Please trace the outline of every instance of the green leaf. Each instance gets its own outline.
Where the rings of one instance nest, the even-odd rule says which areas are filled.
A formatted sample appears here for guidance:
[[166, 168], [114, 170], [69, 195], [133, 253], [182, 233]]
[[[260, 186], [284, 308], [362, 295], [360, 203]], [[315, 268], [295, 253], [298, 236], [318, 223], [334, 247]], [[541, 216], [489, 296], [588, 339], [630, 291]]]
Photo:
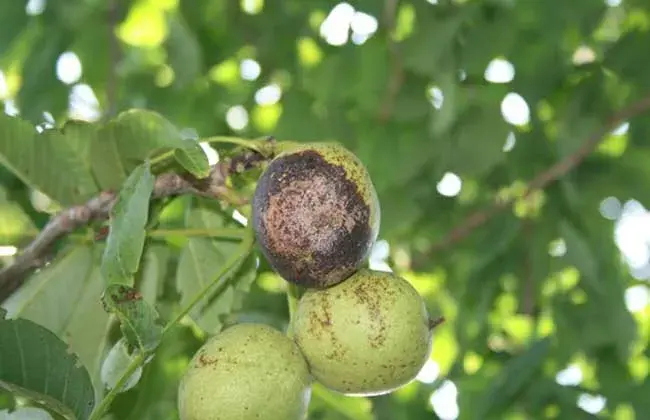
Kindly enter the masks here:
[[3, 55], [9, 48], [15, 39], [20, 35], [21, 31], [28, 21], [28, 16], [25, 12], [25, 9], [27, 2], [26, 0], [17, 0], [6, 3], [3, 7], [3, 11], [0, 15], [0, 55]]
[[150, 196], [153, 190], [155, 178], [150, 172], [149, 164], [145, 163], [134, 170], [125, 183], [111, 212], [111, 218], [110, 231], [102, 261], [102, 273], [110, 283], [121, 283], [132, 285], [134, 281], [133, 276], [138, 270], [139, 262], [143, 251], [146, 234], [145, 227], [148, 220]]
[[508, 57], [512, 47], [516, 41], [516, 26], [511, 24], [512, 20], [515, 17], [510, 8], [495, 8], [493, 13], [489, 15], [483, 14], [475, 19], [465, 35], [463, 41], [463, 47], [460, 52], [462, 66], [468, 73], [482, 77], [486, 68], [492, 59], [499, 57]]
[[[216, 276], [239, 246], [237, 242], [198, 237], [189, 239], [181, 252], [176, 275], [177, 281], [177, 289], [181, 295], [180, 306], [184, 307], [190, 304], [197, 294], [214, 283]], [[191, 310], [190, 315], [199, 326], [209, 332], [216, 332], [221, 328], [223, 321], [222, 316], [227, 315], [240, 304], [242, 297], [248, 290], [255, 277], [255, 269], [254, 264], [245, 264], [243, 268], [236, 268], [230, 271], [225, 277], [225, 281], [231, 281], [217, 299], [213, 299], [211, 293]], [[199, 204], [188, 210], [187, 227], [195, 229], [215, 229], [229, 226], [234, 224], [226, 220], [224, 215], [212, 204], [204, 200], [197, 200]]]
[[123, 112], [100, 129], [97, 138], [93, 141], [90, 152], [95, 175], [102, 189], [118, 189], [133, 170], [148, 158], [153, 156], [157, 152], [178, 148], [190, 148], [189, 143], [194, 140], [184, 140], [179, 130], [170, 122], [157, 113], [146, 110], [135, 109]]
[[491, 385], [485, 393], [480, 406], [474, 418], [478, 419], [493, 418], [489, 415], [493, 416], [498, 414], [507, 407], [520, 391], [532, 380], [550, 351], [551, 347], [550, 339], [546, 338], [535, 342], [523, 353], [512, 358], [493, 381]]
[[[357, 102], [360, 111], [375, 116], [382, 105], [391, 74], [388, 45], [379, 38], [374, 37], [369, 40], [357, 51], [353, 51], [352, 60], [346, 60], [348, 66], [350, 66], [350, 73], [345, 75], [352, 84], [350, 89], [344, 89], [343, 91], [349, 99]], [[342, 75], [338, 73], [338, 80]]]
[[[341, 53], [336, 54], [330, 54], [316, 67], [305, 72], [302, 82], [305, 90], [310, 94], [317, 98], [324, 103], [337, 103], [343, 98], [347, 96], [346, 89], [352, 85], [351, 78], [345, 77], [341, 77], [340, 69], [346, 67], [346, 57]], [[300, 98], [302, 103], [303, 98]]]
[[458, 84], [456, 73], [453, 68], [438, 73], [436, 79], [436, 86], [443, 95], [443, 100], [440, 109], [436, 109], [433, 114], [430, 129], [434, 139], [438, 141], [448, 138], [448, 133], [458, 118], [463, 106], [464, 99], [461, 88]]
[[314, 136], [326, 130], [325, 123], [329, 121], [320, 119], [311, 111], [314, 105], [314, 98], [306, 91], [295, 89], [291, 89], [283, 95], [283, 112], [274, 131], [275, 135], [279, 138], [290, 138], [296, 141], [307, 142], [313, 140]]
[[145, 248], [137, 278], [137, 288], [142, 295], [145, 301], [152, 305], [156, 303], [159, 297], [163, 294], [164, 284], [168, 274], [168, 266], [170, 258], [172, 255], [171, 248], [165, 244], [153, 243], [148, 243]]
[[23, 319], [8, 320], [0, 318], [0, 385], [11, 391], [39, 401], [45, 401], [46, 406], [65, 416], [73, 416], [77, 419], [87, 419], [95, 404], [94, 389], [88, 372], [80, 363], [76, 355], [70, 353], [65, 343], [49, 330], [31, 321]]
[[[101, 107], [105, 109], [112, 105], [106, 103], [109, 99], [102, 93], [106, 90], [106, 85], [112, 83], [111, 77], [109, 75], [112, 70], [110, 63], [113, 58], [110, 54], [97, 54], [96, 51], [110, 51], [112, 39], [104, 34], [113, 29], [112, 22], [107, 19], [83, 19], [79, 24], [74, 26], [74, 37], [73, 42], [68, 48], [78, 56], [83, 66], [83, 78], [84, 82], [91, 86], [97, 95]], [[76, 4], [70, 3], [71, 7], [75, 8]], [[85, 8], [77, 8], [83, 11]]]
[[100, 301], [101, 294], [105, 286], [105, 282], [96, 263], [96, 251], [86, 246], [80, 246], [71, 249], [61, 255], [50, 265], [35, 274], [15, 293], [2, 304], [10, 318], [23, 318], [43, 326], [64, 340], [69, 347], [90, 371], [96, 387], [100, 392], [98, 377], [100, 361], [105, 344], [105, 337], [110, 321], [108, 314], [104, 311]]
[[169, 63], [174, 73], [174, 86], [181, 88], [185, 87], [194, 80], [201, 73], [203, 65], [201, 47], [195, 35], [192, 30], [180, 17], [180, 15], [175, 15], [168, 20], [170, 28], [169, 35], [166, 41], [166, 45]]
[[482, 175], [504, 160], [506, 155], [503, 149], [509, 130], [508, 124], [504, 121], [496, 104], [491, 108], [483, 108], [471, 110], [464, 115], [458, 123], [454, 135], [450, 139], [449, 152], [441, 156], [440, 164], [444, 167], [459, 174], [476, 177]]
[[[115, 344], [109, 351], [105, 358], [101, 367], [101, 380], [108, 390], [113, 390], [129, 368], [134, 359], [135, 354], [130, 353], [128, 344], [126, 339], [122, 338], [115, 343]], [[143, 370], [142, 366], [138, 366], [118, 392], [124, 392], [131, 389], [138, 384]]]
[[98, 192], [97, 187], [85, 159], [84, 152], [77, 140], [70, 140], [55, 129], [47, 130], [42, 133], [37, 133], [35, 127], [25, 121], [0, 113], [0, 163], [11, 171], [25, 183], [47, 195], [62, 205], [67, 206], [81, 203]]
[[585, 286], [594, 291], [601, 293], [604, 291], [603, 286], [600, 282], [599, 273], [598, 262], [588, 245], [578, 231], [570, 224], [563, 220], [560, 224], [560, 231], [566, 244], [567, 250], [564, 258], [569, 263], [575, 266], [579, 271], [584, 279], [588, 282]]
[[232, 274], [233, 278], [223, 291], [216, 298], [210, 299], [197, 320], [198, 325], [206, 331], [219, 331], [230, 320], [232, 315], [243, 307], [244, 300], [251, 289], [251, 287], [257, 277], [257, 256], [251, 255], [244, 261], [239, 269]]
[[106, 289], [102, 297], [102, 303], [107, 311], [114, 314], [120, 322], [124, 336], [131, 347], [139, 349], [143, 354], [152, 351], [157, 347], [161, 340], [163, 328], [158, 324], [159, 316], [155, 308], [144, 300], [140, 292], [133, 288], [119, 284], [110, 284]]
[[182, 148], [178, 148], [174, 150], [174, 156], [177, 162], [186, 170], [198, 179], [206, 178], [210, 172], [210, 166], [206, 154], [198, 143], [186, 140], [188, 144]]
[[414, 76], [412, 81], [401, 89], [396, 95], [394, 107], [391, 114], [392, 120], [400, 123], [409, 122], [421, 122], [423, 118], [430, 116], [434, 108], [426, 96], [422, 92], [426, 92], [430, 84], [430, 79], [423, 77], [418, 79]]
[[91, 155], [91, 145], [96, 139], [99, 126], [96, 124], [78, 120], [67, 120], [59, 131], [64, 135], [67, 142], [83, 163], [88, 172], [92, 174]]
[[560, 354], [566, 357], [579, 350], [591, 352], [599, 348], [616, 342], [620, 333], [629, 328], [625, 327], [620, 330], [612, 316], [612, 306], [606, 301], [601, 299], [589, 298], [583, 303], [573, 303], [569, 296], [561, 295], [553, 298], [553, 317], [557, 330], [557, 336], [564, 342]]
[[50, 113], [55, 120], [63, 118], [68, 104], [68, 87], [58, 80], [56, 69], [57, 60], [66, 47], [66, 35], [61, 31], [56, 30], [56, 26], [46, 24], [37, 27], [38, 33], [31, 41], [30, 48], [26, 51], [27, 55], [22, 64], [22, 82], [16, 100], [21, 110], [21, 116], [35, 124], [43, 123], [45, 111]]
[[0, 419], [7, 420], [50, 420], [54, 420], [50, 413], [40, 408], [36, 407], [20, 407], [10, 413], [8, 410], [0, 410]]
[[416, 30], [413, 35], [402, 42], [405, 68], [409, 69], [419, 74], [427, 76], [433, 75], [442, 61], [450, 54], [452, 47], [461, 27], [467, 18], [467, 13], [465, 8], [453, 16], [440, 17], [424, 19], [422, 23]]
[[36, 232], [36, 227], [19, 203], [11, 199], [7, 191], [0, 185], [0, 243], [10, 245], [15, 244], [27, 234]]
[[650, 75], [642, 69], [648, 65], [648, 56], [638, 57], [638, 51], [650, 43], [650, 35], [647, 30], [636, 29], [623, 34], [619, 40], [606, 52], [604, 64], [620, 75], [636, 83], [642, 88], [646, 88], [650, 86]]
[[368, 125], [360, 128], [357, 135], [361, 141], [357, 142], [353, 150], [368, 169], [376, 189], [380, 194], [390, 188], [402, 188], [423, 169], [425, 165], [435, 152], [432, 148], [423, 149], [422, 144], [423, 139], [427, 134], [426, 128], [421, 124], [392, 124], [378, 125], [373, 122], [367, 122]]

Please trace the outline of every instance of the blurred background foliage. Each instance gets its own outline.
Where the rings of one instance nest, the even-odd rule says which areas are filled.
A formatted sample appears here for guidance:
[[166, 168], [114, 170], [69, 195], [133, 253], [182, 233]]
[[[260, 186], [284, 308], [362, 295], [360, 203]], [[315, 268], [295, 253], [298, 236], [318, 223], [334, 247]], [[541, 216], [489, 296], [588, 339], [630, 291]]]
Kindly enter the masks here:
[[[650, 311], [647, 281], [650, 276], [650, 215], [643, 205], [650, 203], [645, 181], [650, 173], [650, 117], [624, 119], [573, 172], [495, 215], [457, 242], [448, 240], [450, 229], [503, 197], [520, 197], [528, 181], [558, 161], [571, 158], [586, 140], [604, 126], [614, 112], [650, 94], [650, 3], [645, 0], [394, 0], [340, 3], [326, 0], [5, 0], [0, 7], [0, 95], [5, 111], [42, 126], [59, 126], [68, 118], [96, 121], [133, 107], [155, 110], [190, 136], [221, 135], [252, 137], [271, 134], [282, 140], [343, 142], [367, 164], [380, 196], [382, 211], [381, 237], [369, 262], [372, 268], [396, 271], [413, 283], [426, 299], [433, 315], [444, 315], [447, 321], [436, 330], [432, 355], [415, 382], [390, 395], [372, 398], [345, 398], [316, 386], [309, 418], [330, 420], [610, 418], [619, 420], [646, 419], [650, 414]], [[225, 317], [204, 319], [167, 337], [135, 388], [119, 396], [111, 411], [114, 419], [175, 419], [177, 380], [202, 339], [201, 327], [209, 332], [223, 322], [257, 319], [284, 328], [287, 320], [285, 284], [263, 264], [258, 274], [253, 270], [215, 313]], [[71, 288], [83, 278], [97, 277], [97, 255], [83, 247], [55, 261], [59, 271], [43, 271], [31, 305], [23, 309], [24, 316], [39, 321], [72, 306], [84, 320], [73, 325], [77, 340], [87, 340], [88, 360], [94, 358], [106, 324], [105, 315], [80, 306]], [[3, 168], [0, 172], [0, 234], [5, 265], [57, 207]], [[138, 282], [146, 298], [156, 302], [162, 313], [179, 299], [175, 284], [191, 273], [183, 254], [184, 238], [170, 237], [162, 242], [148, 242]], [[159, 209], [161, 227], [175, 227], [189, 200], [181, 197]], [[0, 393], [0, 407], [14, 407], [15, 400]], [[195, 238], [197, 247], [210, 247], [210, 239]]]

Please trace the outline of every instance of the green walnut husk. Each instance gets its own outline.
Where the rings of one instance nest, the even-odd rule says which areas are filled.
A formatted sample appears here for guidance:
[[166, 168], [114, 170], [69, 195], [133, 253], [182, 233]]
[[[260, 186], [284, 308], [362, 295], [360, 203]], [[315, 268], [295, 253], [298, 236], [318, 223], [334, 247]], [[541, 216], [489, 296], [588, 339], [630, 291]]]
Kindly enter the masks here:
[[209, 340], [194, 356], [180, 384], [178, 398], [179, 415], [181, 420], [303, 420], [306, 416], [311, 394], [311, 377], [305, 360], [296, 344], [285, 335], [269, 326], [251, 323], [232, 326]]
[[293, 144], [271, 161], [258, 181], [252, 203], [252, 222], [260, 248], [272, 268], [287, 281], [309, 288], [324, 288], [339, 283], [354, 273], [366, 259], [377, 238], [380, 222], [380, 207], [375, 189], [368, 172], [360, 160], [349, 150], [337, 143], [312, 143], [308, 144]]
[[430, 356], [432, 343], [432, 337], [428, 313], [423, 300], [411, 284], [402, 278], [390, 273], [361, 269], [343, 282], [323, 290], [311, 289], [306, 292], [299, 302], [293, 322], [294, 339], [301, 349], [309, 364], [313, 377], [328, 388], [348, 395], [369, 396], [389, 393], [407, 384], [414, 379]]

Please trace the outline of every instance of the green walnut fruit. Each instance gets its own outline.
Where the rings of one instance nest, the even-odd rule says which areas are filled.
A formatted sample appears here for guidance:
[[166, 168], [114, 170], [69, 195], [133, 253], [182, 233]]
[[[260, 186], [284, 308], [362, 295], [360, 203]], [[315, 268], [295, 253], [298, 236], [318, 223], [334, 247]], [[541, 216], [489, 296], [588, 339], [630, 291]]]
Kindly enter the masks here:
[[335, 142], [296, 145], [278, 155], [268, 166], [258, 181], [252, 203], [252, 221], [262, 252], [273, 269], [286, 280], [306, 287], [323, 288], [339, 283], [356, 271], [367, 257], [377, 238], [380, 221], [380, 208], [374, 186], [364, 165], [353, 153]]
[[295, 339], [307, 360], [314, 378], [328, 388], [349, 395], [379, 395], [391, 392], [414, 379], [430, 356], [432, 339], [429, 316], [423, 300], [411, 284], [402, 278], [391, 273], [361, 269], [346, 280], [330, 288], [308, 290], [299, 301], [292, 327]]
[[305, 360], [296, 344], [282, 333], [266, 325], [250, 323], [232, 326], [209, 340], [194, 356], [179, 386], [178, 402], [180, 420], [279, 420], [301, 420], [305, 418], [311, 394], [311, 377]]

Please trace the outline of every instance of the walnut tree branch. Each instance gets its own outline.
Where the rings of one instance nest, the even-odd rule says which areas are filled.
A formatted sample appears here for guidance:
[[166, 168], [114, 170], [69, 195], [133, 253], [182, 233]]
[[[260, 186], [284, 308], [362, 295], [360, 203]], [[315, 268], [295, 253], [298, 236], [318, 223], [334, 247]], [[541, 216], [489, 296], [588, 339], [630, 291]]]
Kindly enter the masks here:
[[510, 207], [514, 200], [518, 198], [525, 198], [534, 191], [543, 189], [561, 178], [578, 166], [593, 152], [606, 135], [626, 121], [650, 109], [650, 93], [637, 101], [615, 113], [608, 118], [599, 130], [590, 135], [582, 145], [574, 152], [537, 175], [528, 184], [526, 190], [522, 196], [497, 199], [492, 205], [469, 215], [461, 224], [454, 228], [440, 241], [435, 244], [415, 260], [414, 265], [418, 265], [425, 259], [463, 240], [479, 227], [501, 212]]
[[[105, 220], [109, 218], [110, 212], [117, 199], [117, 193], [104, 191], [82, 204], [65, 209], [52, 218], [34, 239], [17, 255], [13, 264], [0, 270], [0, 302], [4, 301], [25, 282], [30, 272], [44, 265], [52, 245], [59, 239], [92, 222]], [[224, 184], [229, 175], [247, 170], [258, 165], [266, 159], [263, 155], [252, 151], [247, 151], [236, 156], [221, 161], [213, 166], [208, 177], [200, 180], [174, 173], [166, 173], [159, 175], [156, 179], [152, 195], [152, 199], [167, 197], [183, 194], [193, 194], [217, 198], [221, 198], [227, 194], [228, 190]]]

